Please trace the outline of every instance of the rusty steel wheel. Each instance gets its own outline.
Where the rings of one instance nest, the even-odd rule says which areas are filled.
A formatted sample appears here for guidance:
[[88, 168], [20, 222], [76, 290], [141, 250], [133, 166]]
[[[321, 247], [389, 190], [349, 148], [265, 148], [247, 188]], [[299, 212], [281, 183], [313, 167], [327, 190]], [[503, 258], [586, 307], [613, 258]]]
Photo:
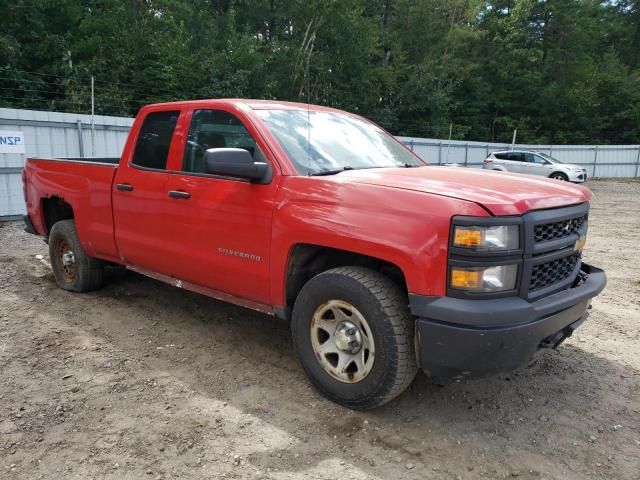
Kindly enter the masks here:
[[334, 378], [345, 383], [357, 383], [367, 377], [373, 366], [375, 358], [375, 344], [371, 329], [364, 316], [352, 305], [347, 301], [333, 299], [319, 306], [313, 316], [311, 323], [311, 343], [317, 359], [326, 372]]
[[73, 282], [76, 276], [75, 260], [75, 256], [70, 244], [66, 239], [60, 239], [57, 243], [54, 248], [56, 255], [53, 260], [58, 264], [57, 266], [68, 282]]
[[76, 292], [84, 292], [96, 289], [102, 285], [104, 265], [101, 261], [90, 256], [85, 252], [79, 239], [73, 218], [56, 222], [49, 233], [49, 252], [54, 276], [58, 285], [63, 289]]

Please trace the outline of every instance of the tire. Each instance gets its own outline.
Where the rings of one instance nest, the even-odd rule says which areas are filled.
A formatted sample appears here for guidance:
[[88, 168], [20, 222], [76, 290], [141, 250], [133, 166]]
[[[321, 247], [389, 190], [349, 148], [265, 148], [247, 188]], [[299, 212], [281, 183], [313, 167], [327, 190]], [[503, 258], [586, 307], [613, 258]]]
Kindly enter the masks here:
[[[317, 390], [325, 397], [341, 405], [355, 409], [367, 409], [383, 405], [402, 393], [414, 379], [417, 370], [413, 339], [415, 322], [408, 309], [407, 297], [389, 278], [375, 271], [360, 267], [340, 267], [319, 274], [304, 285], [295, 302], [291, 324], [294, 347], [306, 374]], [[362, 345], [361, 349], [353, 355], [337, 348], [349, 327], [340, 334], [340, 326], [358, 325], [356, 336]], [[339, 353], [319, 353], [329, 344], [328, 351], [335, 347]], [[332, 336], [322, 329], [324, 324], [335, 331]], [[340, 364], [342, 358], [354, 358], [352, 362]], [[345, 313], [350, 307], [352, 312], [350, 316]], [[348, 342], [346, 346], [350, 349], [353, 342]], [[328, 337], [322, 342], [321, 336]]]
[[104, 265], [102, 261], [88, 256], [82, 247], [77, 234], [74, 220], [64, 220], [55, 223], [50, 232], [49, 239], [49, 251], [52, 268], [58, 286], [66, 290], [76, 292], [85, 292], [101, 288], [103, 281]]
[[569, 179], [567, 175], [561, 172], [555, 172], [550, 175], [550, 178], [562, 181], [569, 181]]

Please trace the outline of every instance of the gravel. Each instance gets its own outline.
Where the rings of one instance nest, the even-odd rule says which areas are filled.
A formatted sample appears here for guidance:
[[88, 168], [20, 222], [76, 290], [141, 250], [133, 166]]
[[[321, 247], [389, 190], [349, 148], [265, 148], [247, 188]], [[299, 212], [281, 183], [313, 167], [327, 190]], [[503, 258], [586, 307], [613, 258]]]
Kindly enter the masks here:
[[5, 224], [0, 233], [0, 478], [23, 480], [38, 478], [142, 478], [389, 479], [470, 479], [481, 478], [564, 479], [573, 478], [640, 479], [640, 285], [637, 252], [640, 241], [640, 182], [590, 181], [594, 194], [585, 260], [606, 269], [610, 283], [604, 293], [594, 300], [590, 319], [556, 351], [545, 351], [531, 366], [509, 375], [437, 386], [422, 374], [395, 402], [366, 413], [349, 411], [323, 399], [310, 387], [292, 351], [288, 327], [280, 321], [115, 269], [108, 272], [106, 287], [90, 294], [73, 294], [56, 288], [50, 270], [46, 245], [36, 237], [25, 234], [17, 223]]

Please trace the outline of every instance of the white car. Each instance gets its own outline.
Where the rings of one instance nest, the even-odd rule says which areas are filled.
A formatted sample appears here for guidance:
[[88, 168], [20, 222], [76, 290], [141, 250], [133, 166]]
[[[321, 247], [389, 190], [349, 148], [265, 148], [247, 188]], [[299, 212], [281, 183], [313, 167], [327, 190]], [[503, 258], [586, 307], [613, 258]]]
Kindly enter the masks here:
[[587, 171], [578, 165], [568, 164], [562, 162], [546, 154], [533, 151], [513, 150], [493, 152], [483, 161], [483, 169], [538, 175], [559, 180], [577, 183], [584, 183], [587, 179]]

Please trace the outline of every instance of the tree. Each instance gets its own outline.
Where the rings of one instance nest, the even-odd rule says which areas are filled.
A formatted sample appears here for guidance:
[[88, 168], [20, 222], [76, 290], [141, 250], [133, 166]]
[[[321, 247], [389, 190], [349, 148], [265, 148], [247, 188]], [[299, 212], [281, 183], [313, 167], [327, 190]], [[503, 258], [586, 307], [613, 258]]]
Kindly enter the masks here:
[[455, 139], [508, 141], [516, 127], [522, 142], [637, 142], [640, 135], [640, 0], [306, 0], [87, 0], [0, 0], [4, 17], [0, 27], [0, 101], [2, 106], [87, 113], [90, 108], [90, 78], [95, 77], [97, 113], [132, 116], [145, 103], [191, 98], [248, 97], [319, 103], [358, 112], [375, 120], [396, 134], [446, 138], [451, 127]]

